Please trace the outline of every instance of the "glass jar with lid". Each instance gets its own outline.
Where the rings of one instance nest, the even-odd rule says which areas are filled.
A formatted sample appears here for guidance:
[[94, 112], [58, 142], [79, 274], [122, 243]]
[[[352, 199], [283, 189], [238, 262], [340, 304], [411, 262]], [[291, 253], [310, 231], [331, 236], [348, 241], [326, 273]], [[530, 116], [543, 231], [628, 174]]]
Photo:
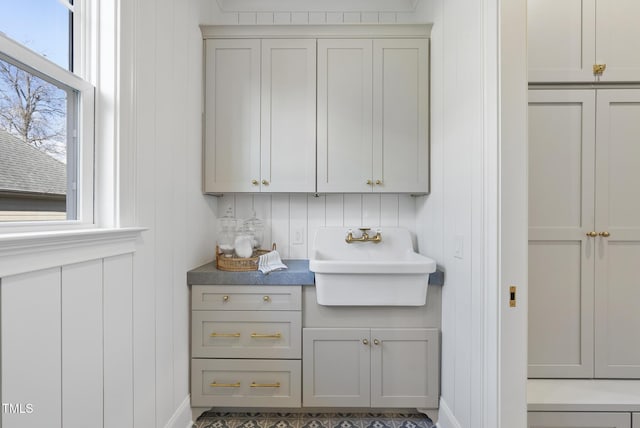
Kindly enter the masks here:
[[262, 247], [264, 234], [264, 222], [260, 219], [256, 217], [255, 210], [250, 219], [245, 220], [244, 225], [251, 232], [253, 236], [253, 248], [258, 249]]
[[234, 250], [234, 243], [238, 221], [233, 215], [232, 207], [228, 207], [224, 216], [218, 219], [218, 247], [225, 257], [232, 257]]
[[253, 253], [254, 236], [251, 230], [247, 225], [243, 223], [237, 230], [235, 236], [234, 242], [235, 252], [238, 257], [245, 258], [251, 257]]

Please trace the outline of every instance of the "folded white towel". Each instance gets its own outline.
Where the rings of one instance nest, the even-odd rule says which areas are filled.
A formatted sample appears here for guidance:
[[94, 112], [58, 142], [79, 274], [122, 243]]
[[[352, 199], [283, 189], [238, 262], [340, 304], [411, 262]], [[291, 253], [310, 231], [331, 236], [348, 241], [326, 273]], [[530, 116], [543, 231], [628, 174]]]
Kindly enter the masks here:
[[265, 274], [278, 270], [287, 269], [287, 266], [282, 263], [280, 256], [278, 252], [274, 250], [270, 252], [263, 255], [259, 256], [258, 266], [258, 270]]

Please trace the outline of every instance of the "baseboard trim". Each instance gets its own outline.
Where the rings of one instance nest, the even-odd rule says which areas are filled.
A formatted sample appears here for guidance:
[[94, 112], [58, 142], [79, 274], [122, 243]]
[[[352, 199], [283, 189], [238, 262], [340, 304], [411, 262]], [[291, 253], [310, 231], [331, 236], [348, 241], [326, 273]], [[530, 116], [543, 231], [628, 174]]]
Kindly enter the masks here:
[[439, 413], [438, 421], [436, 425], [437, 428], [462, 428], [461, 424], [459, 423], [451, 410], [444, 399], [440, 396]]
[[165, 428], [191, 428], [193, 424], [191, 417], [192, 415], [190, 405], [190, 395], [187, 396], [176, 410], [165, 426]]

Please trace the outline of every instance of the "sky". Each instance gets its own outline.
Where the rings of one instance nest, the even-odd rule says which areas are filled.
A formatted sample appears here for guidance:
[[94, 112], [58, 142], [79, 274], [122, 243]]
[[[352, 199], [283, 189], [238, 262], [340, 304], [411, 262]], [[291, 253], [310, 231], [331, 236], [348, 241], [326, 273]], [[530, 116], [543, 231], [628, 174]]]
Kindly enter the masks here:
[[0, 0], [0, 32], [13, 39], [26, 45], [33, 50], [44, 55], [54, 62], [67, 69], [69, 64], [68, 56], [69, 24], [69, 16], [68, 9], [58, 0]]

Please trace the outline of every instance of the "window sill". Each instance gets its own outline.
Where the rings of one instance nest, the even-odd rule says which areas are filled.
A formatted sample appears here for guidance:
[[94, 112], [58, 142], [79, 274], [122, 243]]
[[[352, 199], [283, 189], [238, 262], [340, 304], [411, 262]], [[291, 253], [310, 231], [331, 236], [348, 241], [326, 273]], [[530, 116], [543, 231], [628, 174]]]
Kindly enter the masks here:
[[107, 257], [135, 252], [136, 241], [146, 228], [130, 228], [106, 229], [92, 229], [22, 233], [9, 233], [0, 235], [0, 278], [12, 275]]

